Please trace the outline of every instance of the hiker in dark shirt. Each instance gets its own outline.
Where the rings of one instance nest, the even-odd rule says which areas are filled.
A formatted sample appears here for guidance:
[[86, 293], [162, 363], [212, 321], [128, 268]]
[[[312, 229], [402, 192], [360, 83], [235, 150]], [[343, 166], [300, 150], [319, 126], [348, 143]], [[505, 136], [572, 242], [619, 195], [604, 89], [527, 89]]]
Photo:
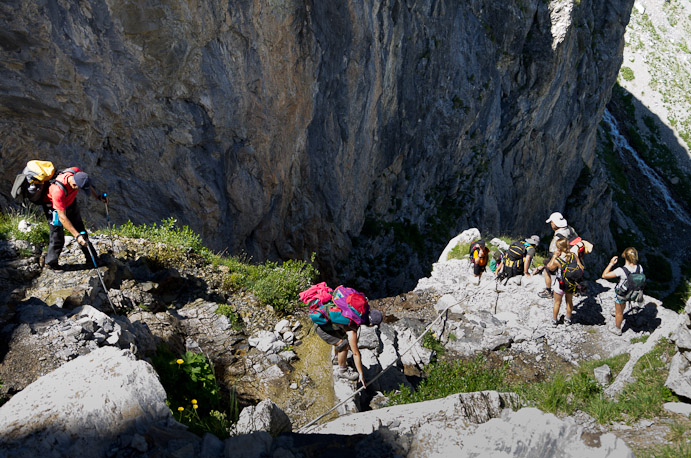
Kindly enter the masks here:
[[94, 197], [107, 203], [107, 197], [96, 193], [87, 174], [76, 167], [71, 167], [58, 174], [50, 185], [43, 204], [44, 210], [49, 221], [49, 243], [48, 252], [45, 258], [45, 265], [52, 269], [59, 269], [58, 259], [65, 242], [64, 228], [68, 231], [76, 240], [85, 256], [87, 265], [91, 261], [96, 262], [96, 252], [89, 241], [76, 199], [79, 191], [83, 190]]

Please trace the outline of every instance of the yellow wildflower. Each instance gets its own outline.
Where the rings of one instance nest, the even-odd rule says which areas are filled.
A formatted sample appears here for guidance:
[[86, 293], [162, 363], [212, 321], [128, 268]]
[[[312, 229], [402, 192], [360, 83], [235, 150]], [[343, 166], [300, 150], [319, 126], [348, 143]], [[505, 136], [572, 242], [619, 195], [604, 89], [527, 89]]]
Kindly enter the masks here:
[[193, 404], [193, 408], [196, 409], [198, 409], [198, 405], [197, 404]]
[[184, 407], [180, 406], [177, 410], [181, 412], [184, 411]]
[[196, 399], [192, 399], [191, 402], [193, 404], [197, 404], [197, 400]]
[[180, 365], [184, 363], [184, 360], [182, 359], [178, 359], [177, 358], [176, 362], [179, 366]]

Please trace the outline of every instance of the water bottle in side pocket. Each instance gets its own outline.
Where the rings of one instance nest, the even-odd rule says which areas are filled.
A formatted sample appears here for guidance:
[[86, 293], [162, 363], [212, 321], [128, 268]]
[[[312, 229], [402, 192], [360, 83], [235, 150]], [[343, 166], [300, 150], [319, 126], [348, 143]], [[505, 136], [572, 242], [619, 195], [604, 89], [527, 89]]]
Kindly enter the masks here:
[[58, 212], [55, 210], [53, 210], [52, 213], [52, 225], [55, 226], [62, 226], [61, 221], [60, 223]]

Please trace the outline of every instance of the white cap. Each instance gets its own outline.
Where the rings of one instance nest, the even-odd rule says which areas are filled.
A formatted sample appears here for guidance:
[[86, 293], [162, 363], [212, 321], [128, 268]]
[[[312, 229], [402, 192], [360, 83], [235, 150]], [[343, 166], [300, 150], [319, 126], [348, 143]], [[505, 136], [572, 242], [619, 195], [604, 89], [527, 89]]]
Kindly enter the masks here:
[[563, 228], [567, 226], [567, 222], [566, 220], [561, 213], [557, 212], [555, 212], [550, 215], [550, 217], [546, 220], [546, 224], [547, 223], [553, 222], [558, 228]]

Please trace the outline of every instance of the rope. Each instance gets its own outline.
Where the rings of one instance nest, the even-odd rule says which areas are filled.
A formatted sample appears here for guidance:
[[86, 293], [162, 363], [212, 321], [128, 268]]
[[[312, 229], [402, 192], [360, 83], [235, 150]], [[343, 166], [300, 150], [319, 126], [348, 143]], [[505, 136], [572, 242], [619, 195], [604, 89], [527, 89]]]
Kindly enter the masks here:
[[[427, 332], [429, 332], [433, 325], [447, 310], [453, 306], [461, 303], [461, 300], [449, 305], [445, 308], [439, 314], [428, 326], [425, 330], [416, 340], [412, 345], [399, 355], [397, 359], [391, 363], [372, 379], [367, 383], [371, 384], [381, 377], [387, 370], [400, 361], [405, 354], [414, 348], [417, 343], [422, 339]], [[299, 429], [297, 433], [306, 433], [312, 425], [341, 406], [366, 388], [362, 386], [345, 399], [340, 402], [326, 412]]]

